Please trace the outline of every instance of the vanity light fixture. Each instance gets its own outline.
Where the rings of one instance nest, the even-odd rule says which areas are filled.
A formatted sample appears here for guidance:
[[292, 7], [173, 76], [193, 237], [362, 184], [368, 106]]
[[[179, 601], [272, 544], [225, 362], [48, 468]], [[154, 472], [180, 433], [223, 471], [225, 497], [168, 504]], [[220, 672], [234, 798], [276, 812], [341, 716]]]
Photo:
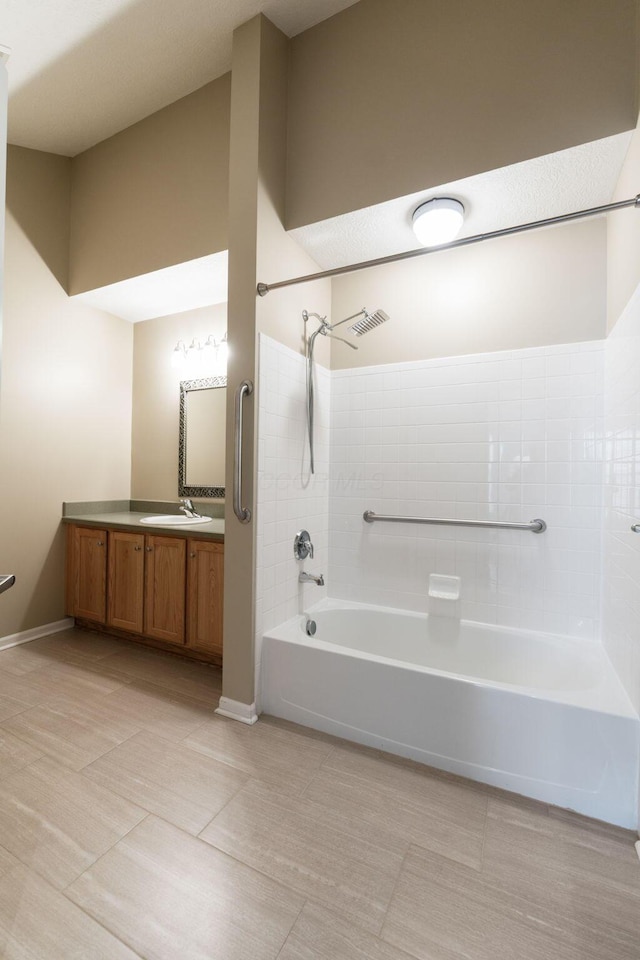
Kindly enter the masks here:
[[187, 363], [188, 368], [192, 371], [197, 372], [201, 370], [203, 366], [204, 355], [202, 346], [199, 341], [194, 338], [186, 351]]
[[221, 341], [216, 344], [216, 353], [217, 371], [219, 375], [226, 375], [228, 362], [229, 351], [228, 346], [227, 332], [226, 331]]
[[184, 341], [179, 340], [172, 352], [171, 357], [171, 366], [175, 369], [179, 369], [185, 366], [187, 361], [187, 349]]
[[449, 197], [437, 197], [426, 201], [418, 206], [413, 212], [412, 221], [413, 230], [420, 243], [426, 247], [439, 246], [450, 242], [455, 239], [463, 225], [465, 209], [463, 205], [459, 200]]
[[226, 330], [223, 338], [219, 341], [211, 334], [202, 344], [196, 337], [192, 340], [188, 348], [183, 340], [179, 340], [172, 352], [171, 359], [171, 366], [182, 371], [186, 368], [191, 375], [210, 376], [226, 376], [228, 351]]

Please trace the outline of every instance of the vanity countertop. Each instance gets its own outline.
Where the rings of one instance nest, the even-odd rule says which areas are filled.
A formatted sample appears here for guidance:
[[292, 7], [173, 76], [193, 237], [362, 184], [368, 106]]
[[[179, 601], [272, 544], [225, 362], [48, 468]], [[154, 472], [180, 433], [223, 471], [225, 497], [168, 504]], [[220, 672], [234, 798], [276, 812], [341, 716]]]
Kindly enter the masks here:
[[[146, 524], [141, 523], [142, 518], [169, 512], [165, 505], [155, 502], [151, 508], [143, 510], [126, 509], [131, 506], [139, 506], [139, 503], [129, 503], [125, 501], [116, 501], [97, 504], [64, 503], [62, 522], [66, 524], [78, 524], [91, 527], [110, 528], [146, 533], [186, 537], [197, 539], [208, 539], [220, 542], [224, 541], [224, 517], [213, 517], [210, 522], [176, 527]], [[196, 508], [207, 516], [207, 506], [199, 503]], [[176, 508], [172, 512], [179, 513]], [[219, 508], [216, 504], [216, 513]]]

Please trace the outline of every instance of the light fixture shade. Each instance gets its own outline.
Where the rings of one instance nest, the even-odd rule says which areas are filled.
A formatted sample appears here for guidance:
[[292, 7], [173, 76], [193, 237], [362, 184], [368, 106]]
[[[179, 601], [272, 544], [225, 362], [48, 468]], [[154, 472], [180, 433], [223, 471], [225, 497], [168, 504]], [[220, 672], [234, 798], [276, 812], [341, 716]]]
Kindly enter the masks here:
[[202, 371], [207, 377], [215, 374], [217, 363], [217, 344], [212, 335], [209, 335], [202, 347], [201, 351], [202, 359]]
[[464, 220], [464, 205], [458, 200], [447, 197], [431, 198], [417, 207], [414, 211], [412, 220], [413, 230], [420, 243], [426, 247], [436, 246], [454, 241], [461, 228]]
[[180, 369], [186, 365], [186, 348], [183, 341], [179, 340], [171, 354], [171, 365], [173, 369]]
[[218, 345], [217, 354], [217, 364], [220, 375], [226, 375], [227, 371], [228, 358], [229, 352], [228, 347], [227, 334], [226, 332]]

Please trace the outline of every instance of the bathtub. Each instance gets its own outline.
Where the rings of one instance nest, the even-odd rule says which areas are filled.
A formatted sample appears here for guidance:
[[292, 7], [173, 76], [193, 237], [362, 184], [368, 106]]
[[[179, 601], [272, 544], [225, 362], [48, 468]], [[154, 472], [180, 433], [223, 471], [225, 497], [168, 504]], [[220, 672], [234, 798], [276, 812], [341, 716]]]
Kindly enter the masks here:
[[[600, 643], [327, 599], [264, 635], [261, 659], [262, 711], [332, 734], [628, 828], [636, 828], [640, 739], [640, 722]], [[316, 636], [308, 636], [305, 629], [308, 618], [316, 622]]]

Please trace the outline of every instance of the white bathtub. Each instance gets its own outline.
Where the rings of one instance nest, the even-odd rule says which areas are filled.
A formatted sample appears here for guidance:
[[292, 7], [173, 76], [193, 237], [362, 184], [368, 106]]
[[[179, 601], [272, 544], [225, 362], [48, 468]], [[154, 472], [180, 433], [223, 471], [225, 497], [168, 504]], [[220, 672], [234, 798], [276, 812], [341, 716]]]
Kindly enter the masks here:
[[[640, 723], [602, 647], [597, 643], [340, 601], [327, 600], [264, 635], [262, 653], [262, 707], [264, 712], [629, 828], [636, 827]], [[317, 623], [316, 637], [306, 636], [305, 625], [309, 617]]]

